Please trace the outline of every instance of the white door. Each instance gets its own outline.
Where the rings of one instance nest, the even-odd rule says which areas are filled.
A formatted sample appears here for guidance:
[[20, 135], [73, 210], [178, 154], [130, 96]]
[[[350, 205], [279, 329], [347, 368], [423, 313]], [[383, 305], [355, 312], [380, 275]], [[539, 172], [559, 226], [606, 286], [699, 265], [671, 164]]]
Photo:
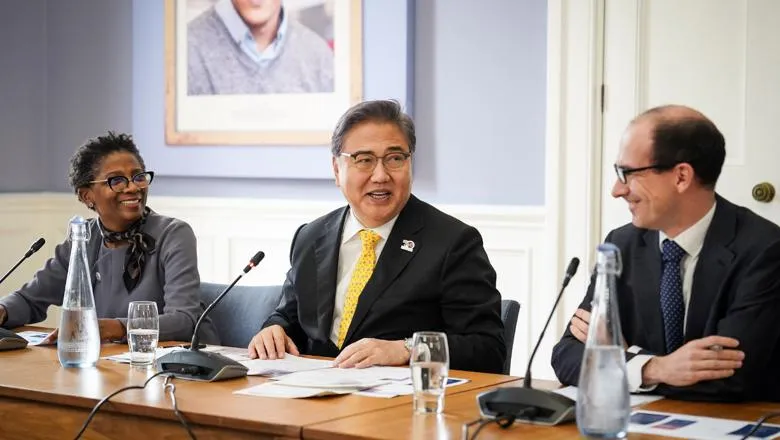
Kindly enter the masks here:
[[712, 119], [726, 137], [727, 159], [716, 190], [732, 202], [745, 206], [776, 223], [780, 223], [780, 194], [770, 203], [756, 202], [751, 195], [754, 186], [766, 181], [780, 191], [780, 34], [780, 0], [605, 0], [605, 43], [604, 64], [605, 106], [603, 121], [601, 231], [603, 236], [610, 230], [631, 220], [625, 201], [612, 199], [609, 193], [616, 179], [612, 166], [616, 158], [621, 134], [629, 121], [641, 111], [661, 104], [682, 104], [696, 108]]

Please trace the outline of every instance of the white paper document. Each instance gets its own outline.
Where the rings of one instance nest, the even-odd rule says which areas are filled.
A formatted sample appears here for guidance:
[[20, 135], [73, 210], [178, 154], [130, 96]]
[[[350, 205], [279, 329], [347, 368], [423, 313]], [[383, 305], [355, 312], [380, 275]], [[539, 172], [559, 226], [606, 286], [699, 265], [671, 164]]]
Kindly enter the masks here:
[[[355, 394], [368, 397], [391, 398], [401, 395], [411, 395], [414, 391], [410, 378], [408, 381], [395, 381], [366, 390], [356, 392]], [[447, 379], [446, 387], [457, 386], [469, 382], [468, 379], [453, 378], [451, 377]]]
[[329, 369], [333, 367], [332, 361], [326, 360], [312, 359], [296, 356], [286, 353], [284, 359], [268, 360], [253, 359], [251, 360], [237, 360], [249, 369], [247, 375], [255, 375], [273, 377], [278, 377], [294, 373], [315, 370]]
[[363, 389], [375, 387], [390, 382], [390, 380], [384, 378], [380, 371], [376, 371], [372, 368], [360, 369], [351, 369], [330, 368], [311, 371], [302, 371], [286, 375], [278, 378], [277, 384], [289, 386], [336, 389], [340, 388]]
[[[123, 353], [104, 357], [101, 359], [109, 360], [120, 363], [131, 363], [131, 355], [129, 351]], [[177, 346], [171, 347], [158, 347], [155, 351], [155, 359], [158, 359], [162, 356], [175, 351], [182, 351], [187, 349]]]
[[[17, 333], [20, 336], [27, 340], [29, 345], [33, 346], [40, 345], [49, 333], [45, 332], [33, 331], [22, 331]], [[53, 344], [45, 344], [48, 345], [55, 345]]]
[[343, 388], [338, 389], [318, 388], [312, 388], [280, 385], [275, 382], [271, 381], [259, 385], [236, 391], [233, 394], [264, 397], [287, 398], [303, 398], [335, 395], [348, 394], [353, 393], [357, 389]]
[[[648, 394], [630, 394], [630, 406], [634, 407], [640, 405], [663, 399], [663, 396]], [[558, 389], [552, 391], [559, 394], [574, 400], [576, 403], [578, 390], [577, 387], [572, 386], [568, 386]]]
[[[753, 427], [753, 423], [728, 419], [721, 419], [651, 411], [638, 410], [631, 413], [629, 432], [634, 433], [643, 433], [669, 437], [709, 440], [742, 438]], [[770, 424], [764, 424], [749, 438], [776, 439], [780, 438], [780, 425]]]

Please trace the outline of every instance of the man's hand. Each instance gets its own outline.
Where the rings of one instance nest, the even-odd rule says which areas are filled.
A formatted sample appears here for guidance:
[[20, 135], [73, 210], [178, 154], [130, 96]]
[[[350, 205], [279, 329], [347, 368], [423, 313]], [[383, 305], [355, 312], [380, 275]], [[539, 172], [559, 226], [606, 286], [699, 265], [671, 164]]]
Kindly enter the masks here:
[[674, 386], [688, 386], [703, 381], [722, 379], [732, 376], [737, 368], [741, 368], [745, 353], [735, 348], [740, 344], [738, 340], [731, 338], [719, 336], [709, 336], [704, 338], [690, 341], [669, 355], [654, 357], [644, 365], [642, 373], [643, 385], [648, 386], [662, 383]]
[[575, 313], [571, 320], [569, 328], [574, 337], [580, 341], [580, 342], [585, 343], [587, 336], [589, 325], [590, 317], [591, 313], [583, 309], [578, 309]]
[[263, 360], [270, 359], [272, 360], [284, 358], [285, 352], [295, 355], [299, 355], [299, 351], [290, 337], [286, 335], [285, 329], [278, 325], [273, 325], [263, 329], [257, 334], [253, 338], [249, 343], [248, 350], [250, 358], [259, 358]]
[[376, 365], [390, 366], [408, 364], [410, 357], [409, 351], [405, 348], [403, 340], [391, 341], [369, 338], [364, 338], [344, 348], [334, 361], [334, 365], [340, 368], [364, 368]]
[[[98, 324], [101, 343], [122, 340], [126, 335], [126, 329], [118, 319], [108, 318], [110, 319], [98, 319]], [[52, 345], [56, 343], [58, 339], [58, 329], [55, 329], [43, 339], [39, 345]]]
[[[588, 332], [591, 313], [583, 309], [578, 309], [575, 313], [571, 320], [569, 328], [574, 337], [584, 344], [586, 341]], [[620, 336], [624, 351], [625, 350], [629, 349], [624, 337]]]

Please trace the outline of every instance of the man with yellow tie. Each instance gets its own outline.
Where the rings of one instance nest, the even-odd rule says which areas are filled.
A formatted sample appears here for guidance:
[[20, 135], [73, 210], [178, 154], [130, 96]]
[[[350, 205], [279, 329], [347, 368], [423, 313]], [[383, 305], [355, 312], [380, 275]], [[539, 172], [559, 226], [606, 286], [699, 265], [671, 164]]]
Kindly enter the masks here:
[[340, 119], [332, 137], [332, 164], [336, 182], [349, 204], [300, 227], [294, 236], [291, 251], [291, 268], [284, 283], [281, 303], [248, 345], [250, 356], [274, 360], [288, 352], [334, 357], [340, 368], [408, 364], [411, 335], [417, 331], [441, 331], [447, 333], [451, 368], [501, 373], [506, 355], [500, 311], [501, 297], [495, 286], [496, 274], [489, 261], [478, 231], [411, 195], [412, 163], [416, 140], [414, 123], [396, 101], [367, 101], [352, 107]]

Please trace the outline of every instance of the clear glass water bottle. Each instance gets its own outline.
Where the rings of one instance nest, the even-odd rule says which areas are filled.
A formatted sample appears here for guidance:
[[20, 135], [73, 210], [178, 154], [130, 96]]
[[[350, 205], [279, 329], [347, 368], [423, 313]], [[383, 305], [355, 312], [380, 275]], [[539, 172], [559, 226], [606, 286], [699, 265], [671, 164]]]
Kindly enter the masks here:
[[89, 238], [85, 219], [79, 216], [75, 216], [70, 220], [69, 235], [71, 243], [71, 249], [61, 314], [57, 345], [58, 357], [62, 366], [67, 367], [87, 368], [95, 366], [100, 354], [100, 337], [87, 256], [86, 244]]
[[620, 251], [615, 245], [607, 243], [599, 246], [597, 254], [596, 275], [590, 321], [579, 378], [576, 411], [577, 426], [581, 434], [589, 438], [617, 439], [626, 437], [630, 413], [630, 398], [618, 305], [617, 279], [620, 275], [622, 269]]

